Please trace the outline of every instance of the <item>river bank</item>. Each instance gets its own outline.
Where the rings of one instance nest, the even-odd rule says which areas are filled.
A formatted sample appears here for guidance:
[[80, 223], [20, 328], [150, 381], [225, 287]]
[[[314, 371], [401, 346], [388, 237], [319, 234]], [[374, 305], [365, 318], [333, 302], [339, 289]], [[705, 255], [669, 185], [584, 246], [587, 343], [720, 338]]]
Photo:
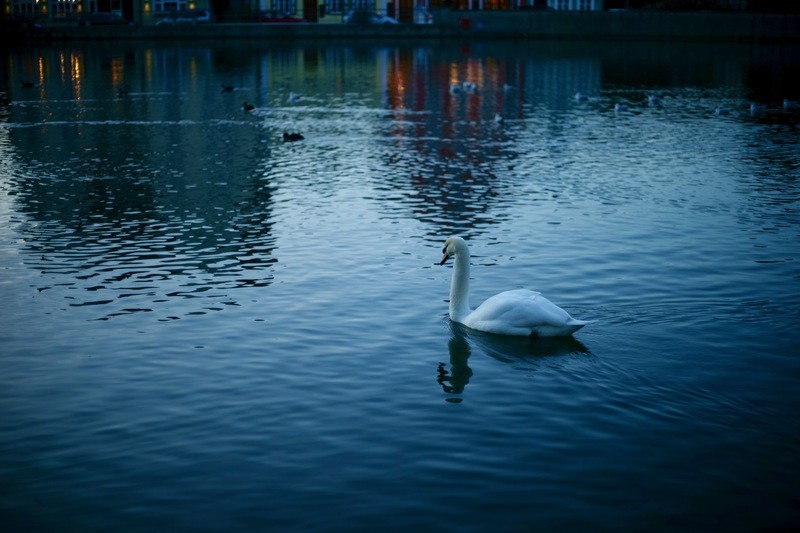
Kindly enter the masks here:
[[7, 40], [29, 40], [212, 39], [421, 39], [477, 38], [621, 40], [751, 42], [800, 42], [800, 16], [743, 12], [672, 12], [650, 11], [596, 12], [521, 12], [461, 11], [445, 9], [434, 12], [434, 25], [278, 24], [242, 23], [203, 24], [174, 26], [103, 26], [81, 27], [74, 25], [49, 25], [26, 28], [18, 33], [4, 32]]

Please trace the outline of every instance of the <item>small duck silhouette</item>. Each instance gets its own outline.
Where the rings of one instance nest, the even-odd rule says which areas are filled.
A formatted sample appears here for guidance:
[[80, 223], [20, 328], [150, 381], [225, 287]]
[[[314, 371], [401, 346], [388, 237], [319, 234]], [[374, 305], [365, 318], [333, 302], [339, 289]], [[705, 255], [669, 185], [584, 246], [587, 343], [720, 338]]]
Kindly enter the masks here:
[[231, 92], [234, 90], [234, 86], [232, 85], [228, 85], [223, 83], [221, 86], [222, 92]]
[[243, 102], [242, 109], [246, 112], [252, 111], [255, 107], [254, 105], [247, 102]]
[[283, 141], [286, 142], [290, 142], [299, 141], [304, 139], [304, 135], [297, 133], [292, 133], [284, 132], [283, 135]]
[[26, 81], [21, 81], [21, 86], [24, 88], [32, 88], [36, 85], [32, 82]]

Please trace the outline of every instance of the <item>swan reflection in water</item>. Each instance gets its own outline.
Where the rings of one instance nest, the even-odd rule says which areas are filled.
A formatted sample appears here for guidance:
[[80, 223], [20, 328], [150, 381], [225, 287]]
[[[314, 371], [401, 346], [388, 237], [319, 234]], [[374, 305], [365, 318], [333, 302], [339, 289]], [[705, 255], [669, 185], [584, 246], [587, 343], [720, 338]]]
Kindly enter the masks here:
[[449, 355], [449, 372], [447, 363], [439, 362], [437, 370], [437, 382], [449, 396], [445, 400], [452, 403], [462, 402], [462, 394], [473, 375], [473, 371], [468, 364], [468, 360], [474, 348], [499, 361], [534, 370], [544, 359], [577, 354], [590, 354], [589, 348], [573, 337], [541, 337], [537, 338], [506, 336], [483, 332], [471, 329], [453, 321], [450, 321], [451, 337], [448, 343]]

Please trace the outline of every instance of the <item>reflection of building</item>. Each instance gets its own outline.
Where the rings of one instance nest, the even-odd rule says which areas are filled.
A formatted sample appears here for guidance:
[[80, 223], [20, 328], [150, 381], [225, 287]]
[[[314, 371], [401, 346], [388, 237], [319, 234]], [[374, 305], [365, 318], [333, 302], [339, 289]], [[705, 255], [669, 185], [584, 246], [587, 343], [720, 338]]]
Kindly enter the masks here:
[[[18, 88], [20, 79], [36, 81], [37, 90], [23, 91], [27, 98], [39, 98], [39, 105], [13, 106], [11, 122], [38, 124], [7, 137], [7, 146], [0, 147], [0, 160], [11, 156], [18, 174], [9, 175], [7, 186], [14, 191], [14, 211], [20, 215], [19, 231], [26, 235], [22, 255], [28, 267], [40, 270], [49, 288], [55, 278], [70, 288], [69, 305], [96, 307], [102, 318], [144, 311], [157, 311], [177, 317], [235, 305], [235, 289], [270, 285], [275, 261], [272, 206], [275, 186], [264, 183], [253, 148], [263, 146], [270, 136], [267, 130], [239, 123], [217, 123], [218, 111], [207, 102], [221, 95], [218, 85], [205, 82], [217, 74], [218, 53], [205, 48], [83, 47], [41, 47], [5, 57], [2, 71], [18, 78], [10, 78]], [[239, 102], [225, 97], [235, 117], [241, 112]], [[63, 120], [48, 126], [47, 121], [53, 111]], [[130, 94], [115, 98], [118, 87], [130, 88]], [[90, 302], [104, 302], [99, 308]]]

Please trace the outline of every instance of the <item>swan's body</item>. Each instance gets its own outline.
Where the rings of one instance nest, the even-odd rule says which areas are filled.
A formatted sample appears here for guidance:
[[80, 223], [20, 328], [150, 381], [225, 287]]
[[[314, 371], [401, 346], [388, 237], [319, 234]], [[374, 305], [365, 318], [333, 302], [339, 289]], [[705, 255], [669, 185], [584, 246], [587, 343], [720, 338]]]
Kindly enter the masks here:
[[489, 298], [475, 310], [470, 309], [468, 300], [469, 286], [470, 254], [466, 243], [461, 237], [450, 237], [446, 242], [443, 251], [442, 266], [450, 256], [454, 258], [454, 266], [450, 292], [449, 315], [452, 320], [473, 329], [503, 335], [544, 337], [565, 336], [570, 335], [588, 323], [571, 317], [568, 313], [548, 300], [538, 292], [522, 289], [506, 291]]

